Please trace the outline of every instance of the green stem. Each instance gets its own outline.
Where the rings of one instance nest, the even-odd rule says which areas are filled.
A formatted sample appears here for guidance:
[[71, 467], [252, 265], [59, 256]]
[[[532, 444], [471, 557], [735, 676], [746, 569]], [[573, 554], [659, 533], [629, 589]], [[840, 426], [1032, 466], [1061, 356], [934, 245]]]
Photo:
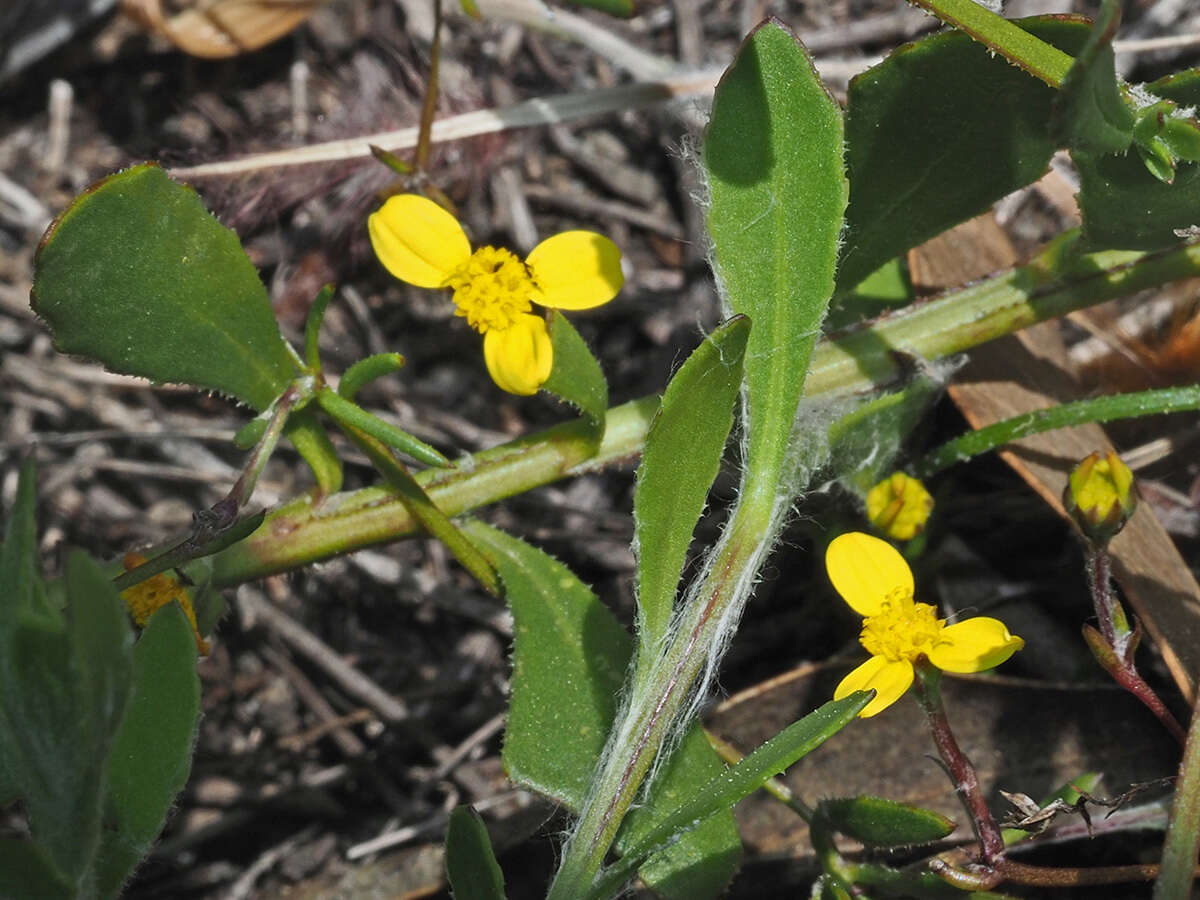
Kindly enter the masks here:
[[[855, 328], [817, 344], [805, 388], [807, 396], [866, 392], [901, 377], [906, 357], [936, 358], [954, 354], [1041, 321], [1124, 295], [1200, 274], [1200, 244], [1193, 243], [1152, 254], [1107, 251], [1074, 259], [1069, 278], [1052, 283], [1043, 263], [1017, 268], [978, 283], [905, 308], [868, 327]], [[572, 475], [638, 454], [659, 400], [650, 395], [609, 410], [605, 435], [598, 451], [590, 441], [586, 427], [575, 421], [476, 454], [454, 468], [422, 471], [415, 478], [443, 512], [452, 516]], [[274, 511], [263, 529], [214, 558], [216, 586], [228, 586], [418, 533], [418, 525], [392, 491], [382, 486], [331, 496], [318, 506], [305, 497]]]
[[1160, 870], [1153, 892], [1153, 900], [1187, 900], [1191, 897], [1200, 840], [1200, 713], [1200, 698], [1193, 713], [1175, 792], [1174, 804], [1164, 844]]
[[908, 0], [912, 4], [920, 7], [960, 30], [1004, 57], [1012, 63], [1052, 87], [1060, 88], [1074, 60], [1067, 54], [1031, 35], [1012, 22], [994, 13], [973, 0]]
[[927, 478], [946, 468], [1024, 437], [1050, 430], [1090, 423], [1101, 423], [1120, 419], [1200, 409], [1200, 385], [1187, 386], [1112, 395], [1088, 399], [1039, 410], [1001, 421], [950, 440], [929, 453], [916, 468], [918, 477]]

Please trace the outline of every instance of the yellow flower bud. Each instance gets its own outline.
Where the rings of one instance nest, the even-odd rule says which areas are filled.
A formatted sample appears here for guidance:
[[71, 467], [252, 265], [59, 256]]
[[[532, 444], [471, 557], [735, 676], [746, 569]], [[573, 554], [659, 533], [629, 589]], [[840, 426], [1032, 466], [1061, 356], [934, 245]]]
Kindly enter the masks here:
[[880, 532], [895, 540], [909, 540], [922, 533], [934, 505], [933, 499], [921, 481], [902, 472], [896, 472], [871, 488], [866, 497], [867, 518]]
[[1070, 475], [1064, 494], [1064, 506], [1085, 535], [1096, 544], [1104, 545], [1122, 529], [1135, 510], [1138, 498], [1132, 472], [1114, 452], [1104, 454], [1094, 452], [1077, 465]]

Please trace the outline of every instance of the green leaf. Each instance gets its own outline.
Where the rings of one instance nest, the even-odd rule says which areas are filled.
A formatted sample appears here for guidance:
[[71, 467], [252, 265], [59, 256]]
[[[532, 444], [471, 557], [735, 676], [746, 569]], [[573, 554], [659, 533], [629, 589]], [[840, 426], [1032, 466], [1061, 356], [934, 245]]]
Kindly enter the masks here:
[[704, 137], [703, 160], [712, 196], [706, 223], [714, 245], [714, 270], [729, 310], [746, 315], [754, 322], [745, 355], [748, 433], [747, 467], [765, 474], [781, 471], [812, 350], [830, 297], [847, 193], [842, 157], [843, 135], [841, 110], [822, 84], [805, 49], [779, 21], [769, 19], [749, 35], [716, 88], [711, 119]]
[[823, 326], [826, 335], [830, 334], [867, 319], [876, 317], [894, 307], [905, 305], [913, 300], [915, 296], [904, 256], [900, 256], [889, 261], [862, 280], [851, 291], [835, 296]]
[[[846, 115], [846, 159], [850, 181], [850, 196], [838, 275], [838, 290], [845, 292], [890, 259], [989, 208], [995, 201], [1042, 176], [1056, 147], [1049, 125], [1056, 92], [961, 32], [943, 32], [899, 48], [880, 64], [851, 80]], [[1062, 50], [1073, 52], [1089, 37], [1088, 21], [1080, 17], [1039, 17], [1019, 21], [1022, 28]]]
[[603, 436], [608, 402], [608, 387], [601, 368], [585, 342], [564, 315], [554, 310], [549, 325], [549, 335], [553, 349], [553, 368], [542, 388], [578, 409], [589, 424], [594, 439], [597, 445]]
[[1079, 201], [1083, 223], [1082, 252], [1105, 249], [1158, 250], [1178, 243], [1182, 238], [1175, 232], [1200, 225], [1200, 163], [1182, 163], [1175, 168], [1173, 183], [1165, 183], [1149, 171], [1138, 154], [1130, 153], [1123, 156], [1099, 156], [1078, 151], [1071, 154], [1080, 176]]
[[10, 838], [0, 838], [0, 900], [67, 900], [76, 896], [77, 892], [71, 881], [57, 869], [45, 850], [33, 841]]
[[280, 334], [263, 285], [235, 234], [215, 220], [192, 190], [172, 181], [158, 166], [146, 164], [112, 175], [83, 192], [51, 225], [36, 255], [32, 307], [49, 326], [60, 351], [94, 358], [115, 372], [145, 377], [157, 382], [182, 382], [231, 395], [262, 411], [283, 391], [296, 373], [291, 354]]
[[320, 490], [325, 495], [336, 493], [341, 487], [343, 480], [343, 471], [341, 460], [326, 431], [312, 410], [303, 409], [290, 415], [284, 429], [284, 434], [292, 443], [313, 472]]
[[467, 806], [459, 806], [450, 815], [445, 846], [445, 865], [454, 900], [505, 900], [503, 876], [494, 854], [486, 827], [475, 810]]
[[824, 800], [818, 806], [818, 813], [826, 817], [834, 829], [863, 843], [881, 847], [896, 847], [930, 843], [948, 836], [955, 829], [955, 823], [939, 813], [887, 799], [864, 795], [850, 798]]
[[870, 701], [873, 694], [859, 691], [837, 701], [831, 701], [786, 728], [699, 790], [693, 792], [684, 803], [662, 818], [660, 824], [629, 849], [626, 856], [603, 873], [597, 883], [596, 896], [608, 896], [604, 888], [617, 888], [632, 875], [632, 870], [639, 860], [718, 811], [729, 809], [740, 800], [761, 787], [772, 777], [782, 774], [787, 768], [850, 723]]
[[16, 495], [0, 550], [0, 634], [22, 615], [32, 610], [35, 596], [35, 583], [37, 579], [36, 474], [32, 460], [25, 460], [20, 467]]
[[361, 430], [406, 455], [430, 466], [443, 467], [449, 466], [449, 461], [434, 448], [399, 428], [368, 412], [341, 395], [327, 388], [319, 388], [316, 397], [318, 404], [331, 418]]
[[345, 399], [353, 401], [361, 388], [373, 380], [399, 370], [405, 363], [405, 358], [399, 353], [388, 352], [373, 355], [357, 361], [345, 372], [338, 384], [337, 391]]
[[614, 16], [626, 18], [632, 16], [635, 8], [632, 0], [570, 0], [574, 5], [584, 8], [596, 10]]
[[1059, 144], [1095, 153], [1120, 153], [1127, 150], [1133, 138], [1134, 114], [1123, 94], [1116, 75], [1112, 40], [1120, 23], [1120, 5], [1112, 0], [1104, 0], [1095, 24], [1065, 78], [1054, 108]]
[[733, 422], [734, 407], [742, 379], [742, 363], [751, 324], [748, 319], [739, 316], [716, 329], [692, 354], [670, 381], [646, 437], [634, 495], [635, 543], [637, 558], [638, 637], [641, 656], [649, 653], [665, 635], [672, 612], [678, 583], [697, 520], [701, 515], [710, 487], [719, 470], [724, 447]]
[[200, 687], [196, 669], [196, 645], [190, 624], [178, 603], [169, 603], [154, 613], [133, 650], [133, 693], [114, 741], [104, 809], [104, 827], [96, 864], [98, 895], [114, 898], [160, 832], [174, 798], [185, 785], [189, 772], [200, 711]]
[[[596, 763], [605, 746], [634, 644], [609, 610], [566, 567], [538, 549], [476, 521], [468, 521], [462, 530], [483, 550], [499, 572], [514, 619], [513, 677], [503, 760], [510, 779], [553, 798], [574, 811], [582, 808]], [[732, 863], [741, 849], [731, 815], [724, 814], [718, 822], [690, 836], [672, 854], [673, 866], [649, 868], [642, 874], [653, 887], [686, 884], [695, 891], [697, 882], [711, 877], [706, 890], [692, 896], [715, 896], [733, 873]], [[714, 751], [694, 745], [702, 737], [696, 729], [681, 742], [686, 749], [683, 761], [670, 760], [644, 806], [653, 809], [660, 807], [660, 791], [677, 791], [688, 797], [709, 780], [714, 764], [718, 772], [722, 766]]]

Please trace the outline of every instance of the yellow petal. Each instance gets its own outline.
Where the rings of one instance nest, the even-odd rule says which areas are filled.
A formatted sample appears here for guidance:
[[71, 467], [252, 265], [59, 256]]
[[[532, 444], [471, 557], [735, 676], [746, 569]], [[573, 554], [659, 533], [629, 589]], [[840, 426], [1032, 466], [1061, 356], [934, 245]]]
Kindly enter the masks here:
[[470, 243], [460, 224], [449, 212], [423, 196], [411, 194], [390, 197], [379, 210], [368, 217], [368, 229], [372, 245], [379, 259], [392, 275], [405, 282], [419, 287], [434, 288], [442, 287], [451, 273], [467, 262], [471, 255]]
[[1011, 635], [1003, 621], [988, 617], [976, 617], [944, 628], [928, 655], [931, 662], [942, 670], [958, 673], [980, 672], [994, 667], [1005, 661], [1024, 646], [1024, 641], [1019, 637]]
[[906, 660], [891, 662], [881, 656], [874, 656], [853, 670], [837, 685], [833, 699], [839, 700], [856, 691], [875, 689], [876, 695], [858, 715], [864, 718], [873, 716], [885, 709], [901, 697], [913, 682], [914, 671], [911, 663]]
[[838, 536], [830, 544], [826, 553], [826, 568], [833, 586], [851, 608], [864, 617], [877, 614], [881, 610], [883, 601], [894, 591], [902, 590], [911, 598], [914, 586], [911, 570], [899, 552], [887, 542], [861, 532], [850, 532]]
[[608, 302], [619, 292], [623, 284], [620, 251], [612, 241], [597, 233], [586, 231], [568, 231], [548, 238], [534, 248], [526, 260], [541, 290], [537, 302], [551, 308], [572, 310], [592, 308]]
[[536, 393], [549, 376], [553, 365], [553, 348], [543, 319], [537, 316], [524, 314], [511, 327], [501, 330], [489, 330], [484, 337], [484, 355], [488, 370], [497, 386], [510, 393], [520, 395], [531, 395]]

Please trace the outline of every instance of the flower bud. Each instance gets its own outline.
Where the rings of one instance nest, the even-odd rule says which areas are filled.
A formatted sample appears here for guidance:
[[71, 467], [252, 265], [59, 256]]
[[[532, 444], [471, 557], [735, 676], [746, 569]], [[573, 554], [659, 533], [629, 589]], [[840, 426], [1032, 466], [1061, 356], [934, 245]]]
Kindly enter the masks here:
[[1114, 451], [1103, 454], [1094, 452], [1077, 465], [1070, 475], [1064, 494], [1064, 506], [1087, 538], [1097, 545], [1103, 546], [1122, 529], [1135, 510], [1138, 497], [1132, 473]]
[[895, 540], [909, 540], [922, 533], [934, 505], [933, 499], [921, 481], [902, 472], [896, 472], [871, 488], [866, 497], [867, 516], [870, 522], [883, 534]]

